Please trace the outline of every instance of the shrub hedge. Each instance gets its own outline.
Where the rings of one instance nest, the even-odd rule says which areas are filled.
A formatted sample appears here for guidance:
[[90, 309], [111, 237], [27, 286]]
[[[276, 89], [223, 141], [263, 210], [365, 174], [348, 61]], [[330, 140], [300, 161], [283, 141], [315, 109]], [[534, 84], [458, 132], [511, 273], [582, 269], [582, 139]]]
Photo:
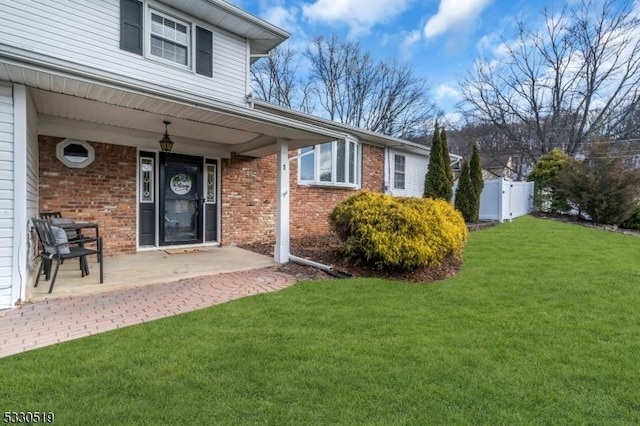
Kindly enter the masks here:
[[620, 225], [623, 228], [633, 230], [640, 230], [640, 208], [636, 208], [631, 217], [625, 221]]
[[468, 232], [463, 217], [449, 202], [439, 199], [403, 198], [367, 191], [363, 191], [346, 199], [337, 205], [330, 215], [331, 226], [343, 243], [343, 254], [351, 260], [373, 266], [378, 269], [391, 270], [405, 270], [439, 264], [443, 259], [451, 255], [460, 256], [466, 243]]

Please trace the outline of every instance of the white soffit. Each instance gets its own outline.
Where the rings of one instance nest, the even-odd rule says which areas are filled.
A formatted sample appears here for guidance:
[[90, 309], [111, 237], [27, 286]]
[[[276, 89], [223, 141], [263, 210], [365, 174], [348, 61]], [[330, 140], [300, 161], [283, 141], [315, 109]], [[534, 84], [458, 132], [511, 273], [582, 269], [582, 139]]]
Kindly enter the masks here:
[[277, 139], [288, 139], [292, 149], [342, 138], [345, 134], [329, 128], [259, 111], [245, 106], [226, 103], [206, 98], [182, 97], [178, 92], [167, 95], [144, 88], [138, 90], [118, 86], [116, 81], [93, 79], [16, 63], [0, 63], [0, 80], [26, 85], [31, 88], [37, 111], [43, 115], [157, 133], [163, 120], [172, 121], [172, 134], [181, 134], [188, 138], [223, 144], [234, 152], [260, 156], [274, 153]]
[[230, 3], [218, 0], [202, 0], [196, 1], [174, 0], [162, 0], [163, 3], [185, 12], [215, 26], [250, 40], [252, 53], [264, 55], [291, 36], [288, 32], [241, 9]]
[[159, 134], [164, 133], [164, 126], [162, 122], [164, 118], [170, 121], [169, 132], [172, 136], [179, 136], [213, 142], [234, 145], [248, 142], [260, 136], [260, 132], [255, 132], [220, 126], [211, 122], [232, 124], [229, 119], [212, 112], [195, 111], [191, 108], [183, 106], [156, 104], [158, 105], [146, 105], [147, 109], [155, 110], [155, 112], [129, 108], [35, 89], [32, 92], [35, 106], [38, 113], [51, 116], [143, 131]]

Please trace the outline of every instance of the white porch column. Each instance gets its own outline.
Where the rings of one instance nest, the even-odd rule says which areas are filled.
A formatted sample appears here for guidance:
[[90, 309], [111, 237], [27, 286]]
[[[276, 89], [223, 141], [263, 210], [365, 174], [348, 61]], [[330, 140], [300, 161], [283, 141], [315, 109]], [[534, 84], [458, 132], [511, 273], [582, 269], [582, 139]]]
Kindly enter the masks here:
[[277, 144], [277, 184], [276, 205], [277, 209], [276, 216], [276, 243], [274, 253], [274, 260], [278, 263], [286, 263], [289, 261], [290, 239], [290, 196], [289, 192], [290, 184], [290, 177], [288, 153], [288, 140], [284, 139], [278, 139]]
[[13, 88], [14, 116], [13, 166], [14, 170], [13, 183], [14, 196], [13, 203], [13, 213], [3, 209], [0, 213], [0, 217], [4, 219], [11, 215], [13, 216], [13, 235], [12, 301], [12, 305], [20, 299], [24, 301], [26, 297], [26, 287], [28, 271], [27, 260], [29, 253], [28, 229], [29, 225], [27, 202], [27, 188], [28, 172], [27, 157], [29, 112], [28, 107], [28, 89], [23, 85], [15, 84]]

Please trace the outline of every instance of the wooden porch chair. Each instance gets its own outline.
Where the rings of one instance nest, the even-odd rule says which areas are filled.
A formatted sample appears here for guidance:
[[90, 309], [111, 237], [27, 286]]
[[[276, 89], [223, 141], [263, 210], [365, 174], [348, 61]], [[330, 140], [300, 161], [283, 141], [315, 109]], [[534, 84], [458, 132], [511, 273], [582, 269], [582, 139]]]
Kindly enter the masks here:
[[[89, 275], [89, 269], [87, 260], [87, 256], [97, 255], [100, 269], [100, 283], [103, 283], [103, 249], [102, 238], [86, 238], [69, 241], [64, 230], [53, 226], [50, 223], [43, 219], [31, 218], [42, 247], [41, 258], [42, 258], [34, 286], [36, 288], [44, 269], [46, 272], [46, 279], [49, 279], [52, 264], [55, 260], [56, 264], [51, 281], [48, 293], [52, 292], [60, 265], [63, 260], [73, 258], [78, 258], [81, 271], [82, 277]], [[96, 248], [89, 248], [85, 246], [89, 243], [96, 243]]]

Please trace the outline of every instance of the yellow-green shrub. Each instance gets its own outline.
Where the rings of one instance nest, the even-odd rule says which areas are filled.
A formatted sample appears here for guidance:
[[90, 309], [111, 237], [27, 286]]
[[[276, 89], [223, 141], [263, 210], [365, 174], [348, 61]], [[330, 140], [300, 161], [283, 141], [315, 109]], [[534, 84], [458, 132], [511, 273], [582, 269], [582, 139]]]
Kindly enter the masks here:
[[468, 233], [464, 220], [459, 212], [448, 202], [439, 199], [401, 198], [367, 191], [363, 191], [346, 199], [337, 205], [330, 215], [331, 226], [343, 243], [343, 252], [349, 259], [363, 263], [373, 265], [377, 268], [391, 270], [404, 270], [438, 264], [449, 255], [459, 256], [465, 246]]

